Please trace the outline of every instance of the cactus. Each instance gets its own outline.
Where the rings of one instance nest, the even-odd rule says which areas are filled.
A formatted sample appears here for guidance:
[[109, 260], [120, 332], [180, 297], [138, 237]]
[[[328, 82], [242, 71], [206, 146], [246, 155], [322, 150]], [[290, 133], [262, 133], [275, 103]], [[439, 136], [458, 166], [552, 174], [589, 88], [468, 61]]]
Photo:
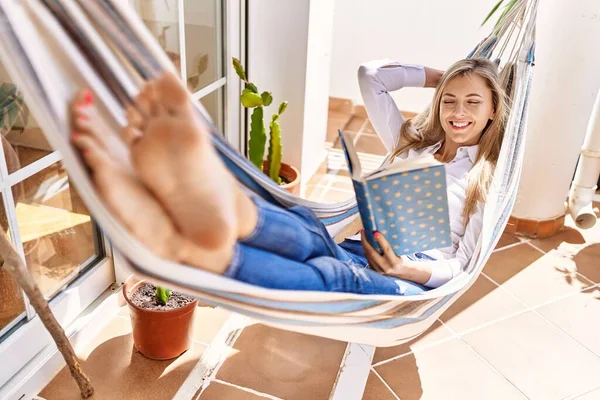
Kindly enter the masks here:
[[256, 107], [252, 113], [251, 120], [251, 126], [249, 146], [249, 157], [251, 162], [262, 171], [262, 167], [264, 156], [266, 140], [266, 132], [263, 119], [263, 108], [261, 105], [260, 107]]
[[280, 116], [285, 110], [287, 107], [287, 102], [284, 102], [279, 106], [278, 113], [272, 115], [272, 120], [270, 124], [270, 139], [268, 157], [269, 174], [270, 178], [279, 184], [282, 183], [280, 176], [281, 163], [282, 159], [281, 130], [278, 120]]
[[[259, 95], [258, 89], [254, 83], [248, 81], [246, 74], [243, 67], [238, 59], [233, 58], [233, 66], [236, 73], [240, 79], [245, 83], [240, 98], [241, 103], [244, 107], [249, 109], [253, 108], [251, 116], [251, 124], [248, 157], [253, 164], [262, 171], [266, 141], [266, 132], [264, 120], [264, 108], [272, 105], [273, 97], [270, 92], [264, 91]], [[268, 174], [271, 179], [279, 184], [283, 183], [279, 175], [281, 167], [282, 156], [281, 129], [279, 122], [280, 117], [287, 107], [287, 101], [280, 104], [277, 113], [272, 115], [272, 119], [269, 125], [270, 131], [270, 137], [267, 160], [268, 171], [263, 171]]]
[[158, 302], [163, 305], [166, 305], [168, 301], [172, 294], [172, 293], [171, 289], [168, 289], [163, 287], [157, 286], [155, 292], [155, 296]]

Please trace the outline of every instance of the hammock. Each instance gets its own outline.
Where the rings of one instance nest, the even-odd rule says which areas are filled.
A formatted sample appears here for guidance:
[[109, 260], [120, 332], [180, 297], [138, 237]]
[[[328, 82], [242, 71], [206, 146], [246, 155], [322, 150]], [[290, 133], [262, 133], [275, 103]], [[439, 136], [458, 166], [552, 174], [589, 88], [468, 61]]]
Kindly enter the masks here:
[[[93, 90], [107, 123], [116, 130], [125, 124], [124, 106], [130, 104], [145, 80], [174, 67], [134, 11], [116, 0], [72, 1], [46, 0], [0, 0], [0, 21], [3, 37], [0, 46], [0, 55], [10, 75], [23, 93], [52, 146], [60, 151], [71, 178], [96, 220], [118, 251], [139, 277], [194, 295], [206, 303], [220, 306], [251, 317], [274, 327], [346, 341], [378, 346], [393, 346], [413, 339], [430, 327], [435, 321], [477, 278], [500, 238], [514, 204], [522, 163], [527, 103], [532, 73], [537, 0], [518, 0], [513, 9], [504, 16], [493, 32], [468, 55], [487, 57], [497, 62], [512, 103], [511, 112], [490, 194], [484, 209], [484, 223], [475, 254], [465, 271], [443, 286], [415, 296], [366, 295], [327, 292], [274, 290], [250, 285], [194, 268], [160, 259], [133, 237], [111, 214], [98, 195], [78, 154], [71, 146], [67, 106], [78, 90], [87, 87]], [[299, 199], [281, 189], [230, 146], [219, 133], [212, 135], [213, 144], [228, 167], [242, 184], [269, 201], [285, 207], [300, 205], [312, 208], [333, 236], [358, 215], [354, 199], [331, 206]], [[109, 143], [114, 154], [126, 154], [124, 145], [117, 139]], [[200, 103], [194, 102], [200, 115], [217, 132]]]

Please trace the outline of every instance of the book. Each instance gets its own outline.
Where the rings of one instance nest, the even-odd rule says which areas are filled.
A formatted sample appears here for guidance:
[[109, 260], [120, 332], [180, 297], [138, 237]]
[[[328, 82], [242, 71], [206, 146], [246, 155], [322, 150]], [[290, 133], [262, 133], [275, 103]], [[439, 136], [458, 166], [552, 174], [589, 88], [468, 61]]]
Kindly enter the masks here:
[[371, 173], [363, 174], [358, 156], [350, 136], [339, 131], [339, 135], [343, 151], [345, 155], [356, 196], [357, 203], [367, 241], [381, 253], [381, 249], [374, 237], [375, 232], [381, 233], [391, 245], [394, 252], [398, 255], [410, 254], [450, 246], [451, 242], [445, 168], [444, 164], [439, 162], [431, 155], [424, 155], [384, 165]]

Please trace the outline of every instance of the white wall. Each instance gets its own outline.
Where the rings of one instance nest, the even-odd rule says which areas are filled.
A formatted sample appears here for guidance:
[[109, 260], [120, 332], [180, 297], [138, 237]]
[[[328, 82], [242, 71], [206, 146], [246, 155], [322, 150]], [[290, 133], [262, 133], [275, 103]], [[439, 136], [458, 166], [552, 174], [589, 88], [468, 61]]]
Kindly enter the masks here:
[[329, 97], [328, 92], [330, 81], [330, 67], [333, 30], [332, 23], [334, 16], [335, 0], [312, 0], [309, 15], [309, 27], [307, 49], [307, 60], [304, 111], [304, 136], [302, 163], [303, 174], [302, 172], [303, 186], [317, 170], [326, 157], [326, 152], [323, 145], [326, 137]]
[[281, 119], [283, 152], [283, 161], [299, 168], [304, 182], [308, 180], [325, 158], [323, 145], [325, 138], [327, 122], [329, 67], [329, 52], [331, 47], [327, 38], [331, 36], [334, 0], [250, 0], [248, 8], [248, 77], [262, 91], [267, 90], [272, 92], [274, 100], [272, 105], [265, 110], [265, 115], [270, 116], [284, 100], [289, 102], [287, 110]]
[[[358, 66], [363, 62], [375, 59], [390, 58], [400, 62], [424, 64], [435, 68], [444, 69], [454, 62], [466, 56], [472, 49], [491, 29], [490, 25], [478, 28], [497, 0], [353, 0], [341, 0], [336, 3], [331, 64], [331, 77], [330, 96], [356, 100], [357, 104], [362, 104], [356, 74]], [[419, 111], [428, 104], [433, 93], [433, 89], [418, 89], [408, 88], [393, 95], [402, 111]]]
[[279, 104], [286, 99], [289, 103], [288, 108], [281, 118], [283, 154], [283, 161], [300, 168], [302, 159], [302, 141], [306, 68], [306, 52], [308, 40], [308, 23], [309, 7], [308, 2], [292, 0], [250, 0], [248, 7], [248, 53], [247, 65], [249, 80], [255, 83], [261, 92], [266, 90], [273, 93], [273, 104], [265, 110], [265, 115], [269, 116], [276, 111]]

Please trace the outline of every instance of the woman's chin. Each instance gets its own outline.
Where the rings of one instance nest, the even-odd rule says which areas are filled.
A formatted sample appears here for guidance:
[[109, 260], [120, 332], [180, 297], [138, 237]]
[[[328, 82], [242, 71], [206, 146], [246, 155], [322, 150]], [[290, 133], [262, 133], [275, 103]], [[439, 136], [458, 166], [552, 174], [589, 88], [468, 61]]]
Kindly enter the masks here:
[[481, 133], [477, 134], [473, 134], [472, 132], [446, 132], [446, 139], [460, 146], [468, 146], [478, 144], [481, 137]]

